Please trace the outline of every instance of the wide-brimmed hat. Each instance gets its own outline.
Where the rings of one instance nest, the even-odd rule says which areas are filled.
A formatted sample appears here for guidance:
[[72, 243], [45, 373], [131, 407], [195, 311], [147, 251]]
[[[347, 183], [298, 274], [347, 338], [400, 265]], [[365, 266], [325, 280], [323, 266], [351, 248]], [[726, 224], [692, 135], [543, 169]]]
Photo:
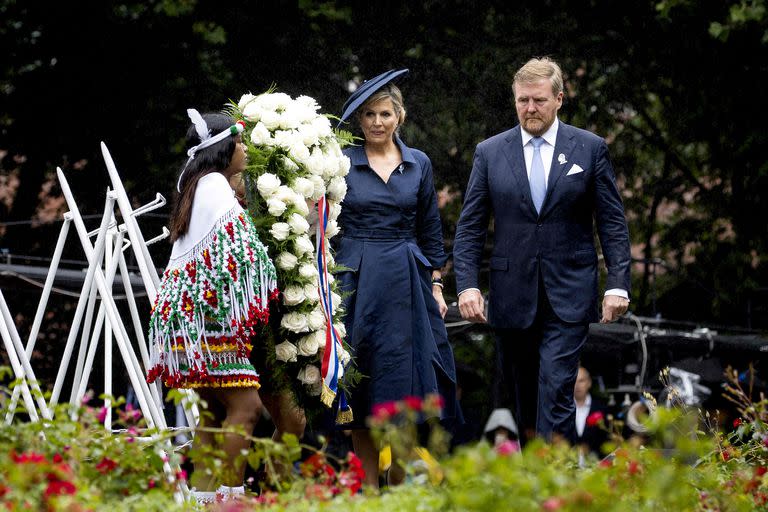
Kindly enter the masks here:
[[375, 93], [384, 86], [389, 83], [408, 74], [409, 69], [401, 69], [399, 70], [390, 70], [383, 73], [363, 82], [357, 89], [348, 99], [342, 107], [342, 114], [338, 126], [339, 126], [346, 120], [363, 104]]

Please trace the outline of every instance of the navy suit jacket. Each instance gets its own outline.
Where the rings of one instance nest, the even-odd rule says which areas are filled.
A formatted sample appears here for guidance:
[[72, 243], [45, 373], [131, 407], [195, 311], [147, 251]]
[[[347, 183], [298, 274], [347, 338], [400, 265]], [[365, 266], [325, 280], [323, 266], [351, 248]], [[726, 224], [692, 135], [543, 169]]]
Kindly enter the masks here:
[[531, 326], [536, 315], [540, 277], [555, 314], [565, 322], [584, 323], [597, 321], [598, 279], [594, 230], [598, 234], [607, 270], [606, 289], [619, 288], [630, 291], [630, 250], [628, 232], [623, 206], [605, 141], [592, 133], [560, 122], [544, 202], [538, 215], [532, 202], [522, 146], [520, 125], [494, 136], [478, 144], [455, 238], [454, 261], [458, 292], [471, 288], [479, 288], [479, 269], [490, 216], [494, 218], [494, 239], [490, 262], [489, 323], [494, 327], [523, 329]]

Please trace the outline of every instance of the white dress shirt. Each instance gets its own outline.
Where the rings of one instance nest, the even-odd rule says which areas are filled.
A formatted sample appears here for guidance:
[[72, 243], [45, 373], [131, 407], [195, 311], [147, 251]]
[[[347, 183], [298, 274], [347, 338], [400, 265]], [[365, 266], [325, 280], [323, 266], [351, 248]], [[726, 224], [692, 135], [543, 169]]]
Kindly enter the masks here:
[[[554, 121], [541, 137], [546, 141], [540, 146], [540, 153], [545, 173], [545, 181], [548, 185], [549, 174], [553, 158], [559, 125], [559, 121], [556, 117]], [[534, 150], [533, 146], [530, 142], [534, 136], [521, 127], [521, 136], [527, 175], [530, 181], [531, 164], [533, 157]], [[605, 292], [606, 296], [612, 295], [628, 299], [628, 291], [621, 289], [610, 289]], [[459, 292], [458, 297], [466, 291], [473, 290], [480, 290], [476, 288], [468, 288]]]
[[589, 414], [591, 406], [591, 396], [588, 392], [582, 406], [576, 404], [576, 430], [579, 437], [582, 437], [585, 427], [587, 418]]

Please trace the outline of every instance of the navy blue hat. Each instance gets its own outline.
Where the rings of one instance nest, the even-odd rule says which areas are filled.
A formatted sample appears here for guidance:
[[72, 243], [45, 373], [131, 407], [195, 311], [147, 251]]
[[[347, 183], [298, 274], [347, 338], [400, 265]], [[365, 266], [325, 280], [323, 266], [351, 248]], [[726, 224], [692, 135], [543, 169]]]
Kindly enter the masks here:
[[408, 74], [409, 69], [403, 69], [399, 70], [390, 70], [379, 75], [364, 82], [358, 88], [348, 99], [342, 107], [342, 113], [338, 127], [346, 120], [364, 103], [375, 93], [384, 86], [400, 77]]

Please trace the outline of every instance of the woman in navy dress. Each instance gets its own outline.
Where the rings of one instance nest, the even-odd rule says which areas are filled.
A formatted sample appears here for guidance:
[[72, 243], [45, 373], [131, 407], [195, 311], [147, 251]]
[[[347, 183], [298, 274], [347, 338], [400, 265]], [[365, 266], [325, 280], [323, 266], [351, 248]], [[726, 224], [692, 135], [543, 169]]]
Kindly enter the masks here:
[[[375, 404], [438, 393], [444, 398], [443, 420], [456, 416], [456, 375], [453, 355], [443, 320], [447, 307], [443, 298], [440, 269], [446, 262], [431, 163], [423, 152], [406, 146], [399, 138], [397, 132], [405, 117], [401, 92], [393, 83], [384, 83], [374, 91], [355, 112], [365, 139], [364, 145], [345, 149], [345, 154], [350, 158], [351, 167], [346, 179], [348, 188], [338, 220], [341, 232], [335, 261], [346, 270], [337, 274], [345, 299], [347, 340], [353, 349], [354, 364], [364, 377], [351, 393], [350, 401], [356, 420], [351, 426], [354, 449], [363, 462], [368, 486], [378, 487], [378, 450], [365, 426], [365, 419]], [[388, 474], [391, 484], [404, 478], [404, 470], [394, 463]]]

